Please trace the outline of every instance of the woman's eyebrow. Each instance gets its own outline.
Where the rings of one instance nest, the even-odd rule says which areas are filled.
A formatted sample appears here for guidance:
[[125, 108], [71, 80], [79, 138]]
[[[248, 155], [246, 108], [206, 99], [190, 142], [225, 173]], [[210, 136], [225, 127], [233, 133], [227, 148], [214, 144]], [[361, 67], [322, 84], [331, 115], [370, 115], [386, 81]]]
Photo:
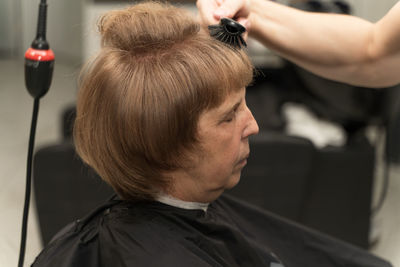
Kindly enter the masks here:
[[229, 115], [240, 106], [243, 101], [243, 99], [240, 99], [238, 102], [233, 105], [233, 106], [222, 113], [222, 117], [225, 117]]

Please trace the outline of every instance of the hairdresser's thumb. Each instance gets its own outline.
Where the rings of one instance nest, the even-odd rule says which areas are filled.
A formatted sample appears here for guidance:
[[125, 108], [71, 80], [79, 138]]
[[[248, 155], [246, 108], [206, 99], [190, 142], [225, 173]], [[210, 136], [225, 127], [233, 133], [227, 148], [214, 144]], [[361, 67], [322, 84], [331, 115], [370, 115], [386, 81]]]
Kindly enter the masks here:
[[249, 20], [244, 18], [238, 18], [237, 21], [239, 23], [245, 27], [246, 29], [246, 30], [242, 35], [242, 36], [246, 42], [247, 40], [251, 25]]
[[244, 26], [245, 27], [247, 32], [248, 32], [251, 26], [250, 20], [247, 18], [243, 18], [241, 17], [237, 19], [237, 22]]

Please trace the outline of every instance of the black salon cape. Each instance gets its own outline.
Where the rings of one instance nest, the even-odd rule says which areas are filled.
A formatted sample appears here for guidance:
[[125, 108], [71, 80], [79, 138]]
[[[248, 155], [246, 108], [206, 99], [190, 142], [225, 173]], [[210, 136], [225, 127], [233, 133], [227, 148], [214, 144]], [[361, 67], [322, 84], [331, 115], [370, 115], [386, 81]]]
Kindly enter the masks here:
[[118, 200], [112, 200], [83, 219], [69, 225], [59, 232], [36, 259], [32, 266], [37, 267], [91, 267], [174, 266], [194, 267], [199, 266], [224, 266], [313, 267], [335, 266], [360, 267], [391, 266], [390, 264], [360, 249], [303, 227], [228, 196], [222, 196], [210, 205], [207, 212], [200, 210], [186, 210], [166, 205], [158, 202], [130, 203]]

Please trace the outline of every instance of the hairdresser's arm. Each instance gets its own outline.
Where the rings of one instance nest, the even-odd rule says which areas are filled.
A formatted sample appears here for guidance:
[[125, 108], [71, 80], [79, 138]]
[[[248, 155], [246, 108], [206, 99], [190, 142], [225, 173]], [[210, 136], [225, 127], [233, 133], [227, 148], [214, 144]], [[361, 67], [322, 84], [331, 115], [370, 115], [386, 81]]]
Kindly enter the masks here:
[[[225, 0], [213, 13], [213, 19], [218, 19], [219, 15], [233, 17], [249, 18], [249, 29], [250, 35], [262, 42], [262, 43], [282, 56], [315, 73], [328, 78], [357, 85], [372, 87], [382, 87], [400, 83], [400, 76], [397, 72], [400, 68], [400, 3], [396, 4], [392, 10], [382, 19], [375, 24], [369, 22], [353, 16], [313, 13], [305, 12], [266, 0]], [[202, 13], [201, 7], [205, 4], [198, 4], [200, 13]], [[198, 2], [206, 2], [215, 0], [198, 0]]]
[[353, 16], [330, 14], [309, 13], [264, 0], [252, 0], [250, 16], [251, 29], [250, 34], [276, 52], [311, 71], [324, 77], [358, 85], [373, 87], [382, 87], [392, 85], [400, 82], [400, 2], [385, 17], [375, 24], [369, 22]]

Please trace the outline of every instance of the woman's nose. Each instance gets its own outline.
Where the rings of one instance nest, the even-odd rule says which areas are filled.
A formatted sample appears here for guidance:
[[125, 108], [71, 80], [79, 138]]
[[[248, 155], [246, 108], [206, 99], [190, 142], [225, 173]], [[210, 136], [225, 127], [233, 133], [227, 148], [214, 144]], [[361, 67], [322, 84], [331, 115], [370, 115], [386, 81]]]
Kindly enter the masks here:
[[248, 111], [248, 116], [245, 129], [244, 130], [242, 136], [242, 138], [246, 138], [252, 135], [258, 134], [259, 130], [258, 124], [257, 123], [252, 113], [246, 105], [247, 113]]

